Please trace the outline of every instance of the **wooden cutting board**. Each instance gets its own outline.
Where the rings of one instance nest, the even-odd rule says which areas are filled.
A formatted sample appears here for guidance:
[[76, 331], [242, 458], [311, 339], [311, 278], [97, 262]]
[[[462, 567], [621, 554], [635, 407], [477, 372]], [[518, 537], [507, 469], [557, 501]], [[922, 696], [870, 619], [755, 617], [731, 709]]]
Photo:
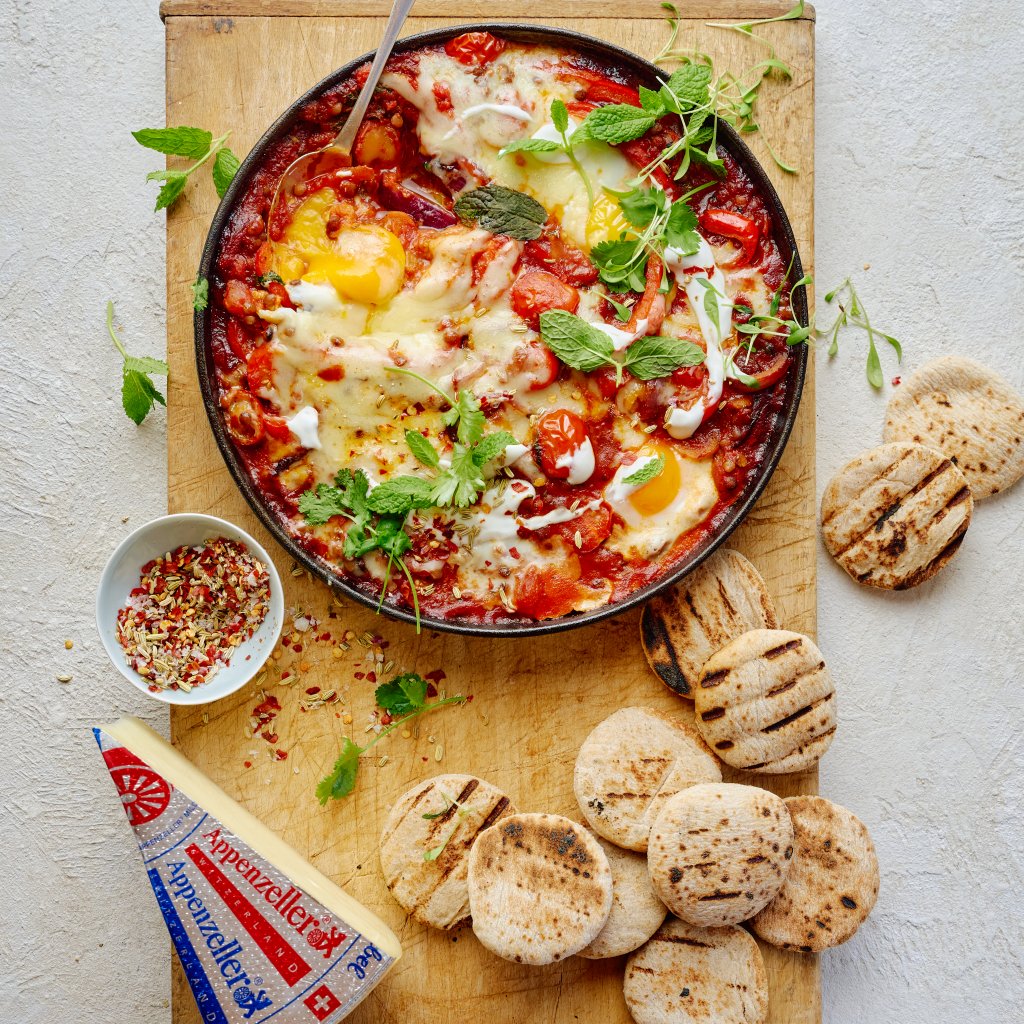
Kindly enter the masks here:
[[[276, 556], [286, 587], [286, 604], [321, 620], [318, 641], [303, 633], [300, 653], [289, 650], [263, 680], [208, 708], [172, 708], [172, 740], [202, 770], [388, 923], [400, 937], [406, 955], [351, 1019], [359, 1024], [511, 1024], [628, 1023], [621, 987], [623, 962], [580, 960], [540, 969], [517, 966], [486, 953], [468, 929], [450, 936], [408, 922], [380, 879], [376, 843], [387, 808], [412, 783], [440, 771], [470, 772], [502, 786], [519, 808], [579, 816], [572, 792], [572, 768], [580, 742], [595, 724], [621, 706], [643, 703], [687, 716], [690, 710], [649, 671], [639, 644], [637, 613], [557, 636], [515, 641], [466, 639], [428, 632], [422, 635], [350, 603], [336, 604], [327, 588], [293, 567], [251, 514], [222, 462], [203, 410], [194, 367], [190, 285], [217, 200], [208, 178], [191, 187], [168, 217], [169, 510], [206, 512], [232, 519], [253, 532]], [[376, 45], [390, 4], [381, 0], [166, 0], [167, 122], [232, 132], [231, 146], [242, 156], [289, 103], [326, 74]], [[814, 376], [812, 359], [797, 426], [770, 486], [733, 541], [764, 574], [785, 626], [814, 635], [816, 625], [814, 439]], [[760, 30], [794, 71], [793, 82], [765, 84], [758, 111], [765, 133], [775, 149], [801, 168], [795, 177], [776, 170], [759, 136], [746, 136], [773, 178], [792, 220], [806, 270], [813, 271], [813, 11]], [[651, 57], [666, 40], [667, 30], [658, 0], [619, 5], [597, 0], [564, 0], [555, 7], [536, 0], [420, 0], [406, 32], [502, 16], [582, 30]], [[375, 668], [384, 677], [403, 669], [447, 674], [439, 688], [473, 695], [472, 703], [423, 717], [413, 736], [392, 735], [363, 760], [355, 795], [322, 809], [313, 797], [316, 782], [328, 771], [346, 734], [363, 743], [375, 685], [365, 674]], [[739, 71], [768, 55], [764, 46], [736, 32], [706, 26], [708, 20], [740, 21], [784, 13], [791, 0], [697, 0], [687, 6], [679, 41], [713, 55], [718, 66]], [[772, 1023], [815, 1024], [821, 1019], [818, 958], [764, 948], [770, 983]], [[266, 693], [283, 705], [273, 725], [276, 744], [251, 735], [250, 715]], [[180, 968], [174, 963], [173, 1014], [175, 1024], [197, 1024], [199, 1017]], [[758, 782], [785, 795], [817, 792], [817, 772]], [[388, 669], [370, 662], [375, 652], [352, 639], [346, 652], [337, 643], [347, 631], [379, 635]], [[340, 703], [303, 711], [311, 687], [338, 691]]]

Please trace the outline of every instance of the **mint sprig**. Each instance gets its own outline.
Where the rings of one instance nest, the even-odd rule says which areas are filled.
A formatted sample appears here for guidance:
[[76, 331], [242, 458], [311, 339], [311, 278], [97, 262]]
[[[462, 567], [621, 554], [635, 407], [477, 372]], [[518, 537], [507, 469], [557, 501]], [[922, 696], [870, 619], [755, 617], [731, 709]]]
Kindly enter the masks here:
[[214, 139], [211, 132], [191, 127], [142, 128], [131, 134], [144, 147], [166, 155], [180, 156], [195, 161], [187, 169], [164, 169], [150, 172], [146, 179], [163, 182], [156, 200], [155, 211], [170, 207], [182, 194], [191, 176], [213, 157], [212, 177], [218, 196], [223, 198], [240, 165], [238, 158], [226, 145], [231, 132]]
[[138, 425], [142, 423], [155, 403], [166, 405], [165, 398], [152, 382], [151, 375], [166, 376], [170, 373], [166, 362], [152, 357], [138, 357], [130, 355], [114, 330], [113, 321], [114, 309], [113, 302], [108, 300], [106, 310], [106, 324], [108, 333], [115, 346], [123, 358], [122, 375], [122, 402], [125, 413]]

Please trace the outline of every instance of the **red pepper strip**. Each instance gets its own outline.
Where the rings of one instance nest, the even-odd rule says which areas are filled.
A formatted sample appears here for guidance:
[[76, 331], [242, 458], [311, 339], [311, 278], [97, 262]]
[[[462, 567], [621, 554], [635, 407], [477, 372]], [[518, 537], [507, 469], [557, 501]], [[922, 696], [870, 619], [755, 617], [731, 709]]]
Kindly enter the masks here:
[[757, 223], [751, 219], [735, 212], [722, 209], [707, 209], [699, 218], [700, 225], [706, 232], [723, 236], [739, 242], [741, 246], [741, 253], [730, 262], [721, 265], [727, 267], [742, 267], [751, 263], [756, 252], [760, 238], [760, 230]]
[[631, 317], [622, 330], [635, 333], [641, 320], [647, 319], [647, 334], [656, 334], [661, 327], [665, 314], [665, 297], [659, 291], [662, 279], [663, 267], [660, 257], [652, 253], [648, 259], [645, 278], [645, 291], [639, 300], [634, 304]]
[[586, 99], [597, 102], [620, 103], [641, 107], [638, 91], [632, 88], [613, 81], [602, 73], [581, 68], [560, 68], [556, 77], [561, 80], [576, 80], [582, 82], [586, 89]]

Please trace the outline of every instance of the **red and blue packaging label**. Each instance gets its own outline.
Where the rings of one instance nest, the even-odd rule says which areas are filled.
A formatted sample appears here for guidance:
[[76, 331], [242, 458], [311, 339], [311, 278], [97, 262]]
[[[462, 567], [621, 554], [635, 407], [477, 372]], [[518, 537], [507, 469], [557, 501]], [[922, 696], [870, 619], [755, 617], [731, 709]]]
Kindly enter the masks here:
[[352, 926], [322, 905], [129, 749], [99, 729], [93, 731], [136, 837], [151, 886], [205, 1024], [274, 1021], [278, 1024], [335, 1024], [343, 1019], [377, 983], [394, 961]]

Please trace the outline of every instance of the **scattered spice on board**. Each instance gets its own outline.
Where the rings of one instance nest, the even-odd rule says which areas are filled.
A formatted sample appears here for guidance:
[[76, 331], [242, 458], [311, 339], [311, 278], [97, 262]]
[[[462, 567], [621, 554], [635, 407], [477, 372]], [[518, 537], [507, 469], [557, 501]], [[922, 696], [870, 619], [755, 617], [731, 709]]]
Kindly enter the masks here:
[[140, 584], [131, 591], [127, 605], [118, 612], [118, 637], [128, 664], [146, 680], [151, 691], [178, 689], [188, 692], [194, 687], [209, 682], [229, 659], [235, 648], [253, 635], [267, 615], [270, 592], [267, 566], [253, 556], [243, 544], [223, 537], [194, 546], [182, 546], [141, 566]]

